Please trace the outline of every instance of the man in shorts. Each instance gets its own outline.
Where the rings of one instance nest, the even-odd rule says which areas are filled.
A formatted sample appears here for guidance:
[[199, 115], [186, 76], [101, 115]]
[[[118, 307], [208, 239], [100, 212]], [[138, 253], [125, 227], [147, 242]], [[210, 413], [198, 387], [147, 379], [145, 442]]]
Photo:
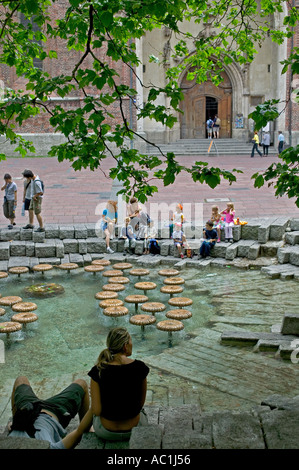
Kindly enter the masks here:
[[[46, 400], [41, 400], [35, 395], [27, 378], [22, 375], [15, 380], [11, 400], [13, 419], [9, 432], [9, 437], [23, 437], [49, 441], [51, 449], [73, 449], [80, 441], [84, 432], [88, 432], [92, 424], [92, 412], [89, 405], [89, 391], [87, 383], [81, 379], [76, 380], [60, 393]], [[80, 423], [74, 431], [67, 433], [65, 429], [78, 412]]]
[[29, 213], [29, 224], [22, 228], [27, 229], [33, 229], [34, 227], [33, 222], [34, 218], [34, 214], [35, 214], [39, 224], [39, 228], [35, 231], [40, 232], [44, 232], [45, 230], [43, 226], [43, 220], [41, 214], [41, 209], [43, 197], [43, 190], [41, 181], [38, 175], [34, 175], [31, 170], [25, 170], [22, 175], [28, 180], [28, 184], [26, 187], [26, 194], [30, 188], [30, 194], [26, 197], [30, 198]]
[[17, 188], [16, 183], [12, 181], [12, 178], [10, 174], [6, 173], [4, 176], [5, 185], [0, 189], [5, 191], [3, 207], [4, 216], [11, 222], [8, 226], [8, 229], [12, 229], [15, 224], [15, 209], [17, 205]]

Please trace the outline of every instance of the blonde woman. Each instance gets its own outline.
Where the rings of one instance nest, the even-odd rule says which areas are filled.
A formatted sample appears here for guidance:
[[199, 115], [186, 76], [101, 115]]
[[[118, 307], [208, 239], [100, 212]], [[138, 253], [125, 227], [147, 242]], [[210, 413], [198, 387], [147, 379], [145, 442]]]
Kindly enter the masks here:
[[145, 402], [147, 387], [147, 376], [149, 372], [149, 368], [142, 361], [130, 358], [132, 351], [132, 339], [126, 328], [113, 328], [108, 334], [106, 342], [107, 346], [99, 355], [96, 365], [90, 370], [88, 374], [91, 378], [90, 390], [91, 392], [91, 408], [94, 416], [93, 421], [94, 430], [98, 437], [107, 440], [128, 440], [131, 435], [131, 431], [133, 427], [147, 424], [147, 419], [143, 407]]

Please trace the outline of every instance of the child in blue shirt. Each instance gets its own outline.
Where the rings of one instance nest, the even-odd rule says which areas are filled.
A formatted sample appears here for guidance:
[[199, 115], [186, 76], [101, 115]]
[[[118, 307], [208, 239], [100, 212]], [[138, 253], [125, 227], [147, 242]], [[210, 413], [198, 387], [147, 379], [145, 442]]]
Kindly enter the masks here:
[[213, 228], [213, 221], [209, 220], [206, 224], [206, 228], [203, 231], [203, 235], [205, 239], [202, 243], [201, 247], [200, 248], [199, 253], [202, 258], [205, 258], [210, 255], [210, 252], [217, 240], [217, 230]]

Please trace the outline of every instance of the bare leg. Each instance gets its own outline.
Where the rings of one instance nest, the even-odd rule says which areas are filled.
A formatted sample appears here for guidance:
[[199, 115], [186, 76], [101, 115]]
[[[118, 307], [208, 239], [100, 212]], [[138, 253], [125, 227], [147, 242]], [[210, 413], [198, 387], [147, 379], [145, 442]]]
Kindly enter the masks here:
[[106, 244], [107, 248], [109, 247], [110, 243], [110, 233], [108, 229], [105, 229], [104, 232], [106, 236]]
[[29, 210], [29, 224], [32, 225], [33, 225], [34, 219], [34, 212], [33, 210]]
[[40, 227], [43, 228], [43, 221], [41, 215], [42, 214], [36, 214], [36, 217], [38, 221]]

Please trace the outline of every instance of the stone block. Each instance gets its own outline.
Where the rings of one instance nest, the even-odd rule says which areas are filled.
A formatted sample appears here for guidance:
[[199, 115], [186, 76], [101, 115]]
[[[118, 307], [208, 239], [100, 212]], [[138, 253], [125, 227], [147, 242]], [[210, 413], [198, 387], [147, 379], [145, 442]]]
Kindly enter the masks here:
[[105, 240], [94, 237], [96, 238], [88, 238], [87, 241], [87, 253], [105, 253], [106, 251], [106, 244]]
[[290, 227], [292, 231], [299, 231], [299, 218], [294, 218], [290, 220]]
[[299, 247], [294, 247], [294, 248], [290, 250], [289, 259], [289, 263], [290, 263], [296, 266], [299, 266]]
[[260, 254], [260, 250], [261, 250], [260, 244], [256, 243], [255, 243], [249, 247], [247, 258], [252, 260], [257, 259]]
[[54, 239], [59, 238], [59, 226], [56, 224], [47, 224], [45, 227], [45, 238], [47, 238]]
[[173, 245], [173, 242], [168, 240], [161, 240], [160, 242], [159, 240], [160, 251], [160, 255], [163, 256], [167, 256], [169, 255], [170, 245]]
[[238, 242], [237, 255], [237, 256], [242, 257], [248, 257], [249, 250], [252, 245], [256, 244], [255, 240], [249, 239], [247, 240], [241, 240]]
[[85, 239], [87, 238], [87, 234], [88, 232], [86, 226], [83, 224], [76, 224], [78, 225], [74, 225], [74, 235], [76, 239]]
[[96, 237], [96, 228], [95, 223], [87, 223], [86, 225], [85, 223], [85, 227], [87, 231], [87, 237], [92, 238]]
[[285, 233], [287, 227], [289, 223], [289, 218], [284, 217], [280, 217], [275, 220], [271, 225], [270, 230], [270, 240], [282, 240], [283, 237]]
[[193, 428], [193, 417], [199, 413], [199, 407], [196, 405], [182, 405], [178, 407], [161, 407], [159, 415], [159, 424], [164, 426], [164, 434], [171, 433], [174, 429], [181, 432], [181, 434], [189, 430], [191, 431]]
[[136, 240], [136, 243], [134, 253], [137, 255], [142, 255], [144, 250], [144, 241], [142, 240]]
[[84, 258], [82, 254], [76, 253], [70, 253], [69, 256], [70, 262], [78, 264], [80, 267], [84, 266]]
[[226, 260], [232, 260], [237, 256], [238, 248], [238, 244], [240, 242], [238, 242], [234, 244], [231, 244], [227, 245], [226, 253], [225, 256]]
[[76, 446], [76, 449], [87, 450], [104, 449], [105, 445], [105, 441], [97, 437], [97, 435], [93, 432], [89, 432], [84, 434], [83, 435], [83, 436], [80, 443]]
[[[40, 264], [50, 264], [54, 266], [54, 265], [56, 266], [61, 264], [61, 258], [55, 257], [51, 257], [49, 258], [41, 258], [38, 260]], [[36, 264], [38, 264], [37, 262]]]
[[50, 443], [46, 441], [35, 439], [19, 437], [0, 436], [0, 449], [13, 450], [19, 450], [19, 449], [23, 450], [42, 449], [42, 450], [46, 449], [50, 449]]
[[45, 232], [39, 232], [33, 231], [32, 234], [32, 241], [36, 243], [43, 243], [45, 240]]
[[39, 258], [45, 258], [56, 257], [56, 245], [55, 240], [50, 239], [46, 239], [44, 243], [36, 243], [35, 246], [35, 256]]
[[216, 259], [211, 259], [210, 265], [212, 266], [210, 267], [226, 267], [227, 263], [227, 260], [226, 260], [222, 258], [214, 258]]
[[270, 237], [270, 229], [271, 225], [276, 219], [276, 217], [271, 217], [273, 218], [269, 218], [262, 220], [260, 225], [258, 229], [258, 242], [262, 244], [264, 244], [268, 242]]
[[91, 264], [92, 258], [90, 254], [91, 253], [89, 253], [81, 255], [83, 256], [83, 259], [84, 265], [87, 265]]
[[[239, 241], [241, 239], [242, 227], [241, 225], [234, 225], [232, 232], [233, 234], [233, 240], [235, 241]], [[225, 238], [225, 234], [223, 232], [225, 231], [222, 231], [223, 235], [223, 238]]]
[[10, 243], [8, 242], [0, 242], [0, 260], [8, 260], [10, 255]]
[[285, 239], [286, 243], [292, 245], [299, 244], [299, 231], [295, 231], [291, 232], [286, 232], [285, 237]]
[[64, 251], [66, 253], [78, 253], [78, 240], [76, 239], [65, 239], [67, 238], [63, 239]]
[[264, 449], [265, 447], [262, 430], [260, 424], [259, 418], [254, 416], [249, 412], [223, 412], [219, 413], [215, 413], [213, 417], [212, 428], [213, 439], [214, 447], [217, 449]]
[[20, 240], [20, 229], [11, 229], [13, 230], [6, 229], [2, 229], [1, 232], [0, 239], [1, 241]]
[[20, 240], [25, 241], [32, 240], [32, 235], [33, 231], [31, 230], [21, 229], [20, 232]]
[[269, 241], [264, 244], [261, 244], [261, 256], [268, 257], [276, 257], [277, 255], [278, 249], [283, 247], [284, 243], [283, 241]]
[[121, 238], [119, 238], [117, 244], [117, 251], [119, 252], [123, 252], [124, 250], [125, 239]]
[[67, 226], [67, 225], [65, 226], [60, 226], [59, 229], [59, 238], [62, 239], [70, 239], [74, 238], [74, 226], [72, 225]]
[[87, 243], [86, 239], [78, 239], [78, 253], [83, 255], [87, 253]]
[[162, 426], [152, 424], [152, 425], [141, 426], [133, 428], [132, 431], [129, 443], [129, 449], [161, 449], [162, 435]]
[[30, 258], [25, 256], [21, 256], [19, 257], [10, 257], [8, 263], [8, 268], [21, 266], [24, 267], [30, 267]]
[[211, 251], [211, 256], [216, 257], [226, 258], [226, 252], [229, 245], [227, 243], [221, 242], [220, 243], [216, 243]]
[[294, 314], [286, 313], [284, 316], [282, 324], [281, 333], [285, 335], [298, 335], [299, 337], [299, 314]]
[[56, 249], [56, 257], [59, 258], [63, 258], [65, 256], [64, 245], [63, 241], [59, 239], [55, 239]]
[[261, 224], [261, 222], [259, 221], [254, 221], [255, 220], [252, 221], [246, 225], [242, 225], [241, 228], [241, 238], [245, 240], [258, 240], [258, 230]]
[[[33, 256], [34, 257], [29, 257], [29, 269], [32, 270], [33, 266], [38, 265], [40, 262], [41, 261], [37, 258]], [[49, 262], [47, 258], [47, 263]]]
[[13, 240], [10, 245], [10, 256], [26, 256], [26, 242], [24, 241]]
[[265, 442], [267, 449], [299, 449], [299, 441], [298, 437], [299, 433], [299, 411], [277, 410], [277, 409], [261, 415], [261, 424], [263, 429]]
[[35, 245], [33, 241], [26, 241], [25, 243], [26, 251], [25, 255], [30, 257], [35, 255]]
[[0, 261], [0, 271], [4, 271], [6, 272], [8, 268], [8, 261]]
[[277, 257], [278, 263], [282, 264], [287, 263], [289, 263], [290, 253], [290, 248], [285, 248], [285, 247], [283, 248], [278, 248], [277, 253]]

